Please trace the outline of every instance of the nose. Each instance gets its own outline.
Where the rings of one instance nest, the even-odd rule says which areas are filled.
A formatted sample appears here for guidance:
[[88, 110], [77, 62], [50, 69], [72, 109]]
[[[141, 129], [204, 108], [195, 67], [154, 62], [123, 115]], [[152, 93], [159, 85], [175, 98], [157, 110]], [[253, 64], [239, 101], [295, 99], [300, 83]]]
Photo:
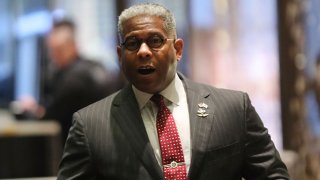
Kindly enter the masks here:
[[140, 47], [137, 53], [138, 56], [143, 59], [148, 58], [150, 58], [152, 54], [151, 50], [146, 43], [143, 42]]

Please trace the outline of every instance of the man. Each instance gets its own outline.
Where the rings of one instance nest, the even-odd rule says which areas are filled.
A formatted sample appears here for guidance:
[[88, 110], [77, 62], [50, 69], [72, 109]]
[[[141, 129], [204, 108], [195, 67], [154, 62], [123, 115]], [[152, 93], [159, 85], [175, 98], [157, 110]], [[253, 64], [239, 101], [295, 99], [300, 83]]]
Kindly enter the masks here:
[[74, 23], [68, 19], [54, 22], [52, 29], [46, 38], [46, 44], [52, 69], [43, 73], [45, 74], [44, 78], [42, 99], [46, 112], [43, 118], [48, 119], [54, 119], [58, 120], [62, 128], [62, 138], [63, 144], [67, 137], [69, 129], [72, 123], [72, 114], [76, 111], [90, 104], [107, 96], [113, 91], [116, 86], [111, 81], [114, 77], [111, 76], [100, 63], [95, 62], [91, 60], [87, 60], [80, 56], [78, 50], [75, 38], [76, 29]]
[[123, 11], [119, 17], [118, 27], [121, 44], [117, 49], [120, 64], [123, 72], [130, 83], [127, 87], [112, 95], [79, 111], [74, 114], [73, 126], [70, 130], [57, 179], [137, 179], [141, 180], [178, 179], [202, 180], [215, 179], [221, 180], [250, 179], [288, 179], [287, 169], [281, 160], [267, 131], [251, 104], [247, 94], [229, 90], [224, 90], [192, 82], [176, 71], [177, 64], [181, 59], [184, 40], [177, 38], [174, 16], [168, 10], [158, 4], [143, 4], [133, 6]]

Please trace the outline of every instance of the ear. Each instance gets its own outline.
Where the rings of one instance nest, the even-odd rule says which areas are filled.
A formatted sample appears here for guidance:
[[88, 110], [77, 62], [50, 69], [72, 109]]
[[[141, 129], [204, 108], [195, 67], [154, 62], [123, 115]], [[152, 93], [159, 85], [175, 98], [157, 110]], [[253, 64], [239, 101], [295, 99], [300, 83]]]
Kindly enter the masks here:
[[119, 64], [121, 67], [121, 63], [122, 59], [121, 61], [122, 53], [122, 48], [119, 46], [117, 46], [117, 52]]
[[174, 43], [174, 47], [176, 51], [176, 56], [178, 61], [180, 60], [182, 56], [184, 43], [182, 39], [176, 39], [176, 41]]

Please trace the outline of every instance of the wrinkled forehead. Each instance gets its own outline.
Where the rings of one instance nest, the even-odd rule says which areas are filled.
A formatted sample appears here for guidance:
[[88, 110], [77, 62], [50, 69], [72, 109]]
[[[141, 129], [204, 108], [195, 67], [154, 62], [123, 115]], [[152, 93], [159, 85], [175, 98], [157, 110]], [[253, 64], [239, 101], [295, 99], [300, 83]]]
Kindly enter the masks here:
[[160, 31], [166, 33], [166, 32], [163, 19], [160, 17], [154, 16], [150, 16], [140, 15], [128, 19], [128, 20], [123, 23], [123, 33], [124, 37], [125, 35], [134, 31], [149, 31], [147, 30], [154, 31]]

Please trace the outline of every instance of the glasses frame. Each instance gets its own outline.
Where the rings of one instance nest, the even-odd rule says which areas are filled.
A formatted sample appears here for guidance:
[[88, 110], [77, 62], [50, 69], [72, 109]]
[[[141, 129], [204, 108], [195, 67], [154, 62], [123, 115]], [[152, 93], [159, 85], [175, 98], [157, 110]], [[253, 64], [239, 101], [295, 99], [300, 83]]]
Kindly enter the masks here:
[[[153, 37], [157, 36], [156, 34], [155, 36], [151, 36], [145, 39], [139, 38], [134, 37], [128, 38], [123, 42], [120, 45], [120, 47], [124, 48], [123, 47], [127, 50], [131, 51], [135, 51], [139, 50], [142, 44], [142, 43], [146, 43], [147, 46], [151, 49], [155, 50], [160, 48], [169, 40], [174, 40], [174, 41], [177, 39], [173, 38], [164, 38], [160, 36], [158, 36], [162, 41], [161, 45], [158, 47], [150, 47], [148, 43], [148, 40]], [[138, 44], [137, 48], [133, 49], [128, 49], [126, 45], [127, 41], [132, 38], [133, 38], [137, 40]]]

